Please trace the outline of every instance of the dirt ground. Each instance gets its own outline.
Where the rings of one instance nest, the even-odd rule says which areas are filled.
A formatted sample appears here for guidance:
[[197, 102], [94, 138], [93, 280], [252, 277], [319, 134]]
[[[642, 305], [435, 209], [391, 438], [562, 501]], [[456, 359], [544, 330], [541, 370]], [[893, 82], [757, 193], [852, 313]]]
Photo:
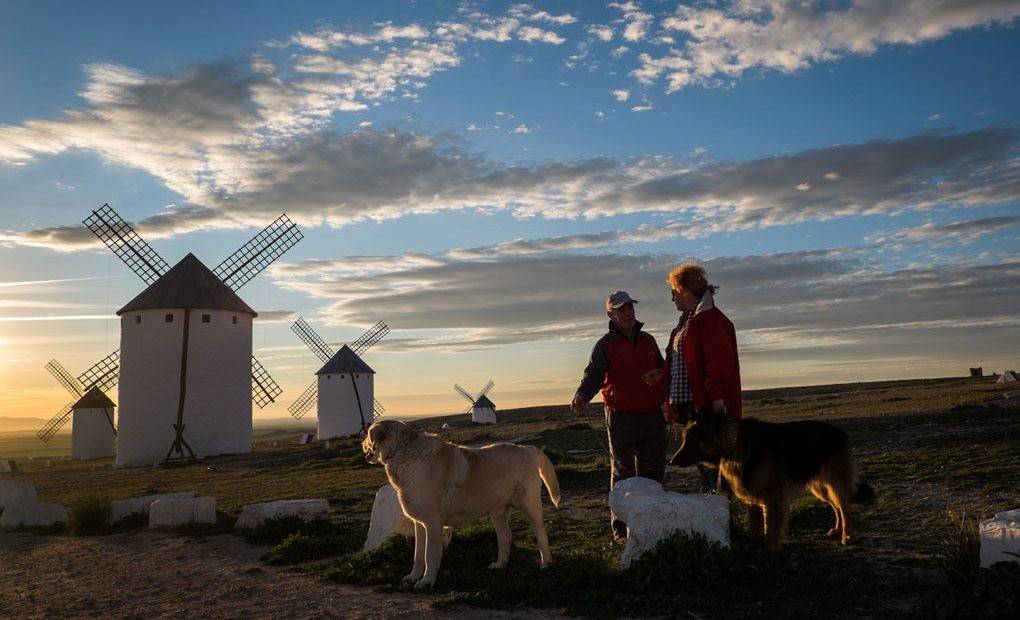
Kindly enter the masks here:
[[0, 534], [0, 617], [37, 618], [62, 617], [189, 617], [222, 618], [251, 617], [438, 618], [449, 617], [468, 618], [559, 617], [555, 614], [533, 610], [512, 613], [472, 609], [432, 610], [426, 597], [397, 593], [377, 593], [367, 589], [322, 582], [311, 576], [289, 569], [263, 565], [258, 560], [269, 548], [252, 546], [232, 535], [194, 537], [146, 532], [84, 538], [14, 534]]

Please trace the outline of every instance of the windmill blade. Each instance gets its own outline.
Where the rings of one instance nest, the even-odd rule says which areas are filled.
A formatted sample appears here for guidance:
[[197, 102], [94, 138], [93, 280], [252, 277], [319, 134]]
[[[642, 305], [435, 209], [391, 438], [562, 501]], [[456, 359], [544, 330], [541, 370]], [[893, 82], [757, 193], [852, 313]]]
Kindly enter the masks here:
[[457, 384], [455, 384], [454, 389], [465, 398], [468, 402], [474, 404], [475, 398], [468, 392], [463, 388]]
[[479, 393], [476, 400], [486, 395], [494, 386], [494, 382], [491, 380], [489, 380]]
[[252, 386], [252, 401], [261, 409], [270, 403], [275, 402], [276, 398], [282, 393], [282, 389], [265, 368], [253, 355], [251, 368]]
[[354, 352], [359, 355], [371, 347], [378, 342], [389, 333], [390, 329], [383, 321], [379, 321], [356, 340], [349, 345]]
[[49, 441], [71, 417], [73, 402], [67, 404], [44, 425], [37, 433], [38, 438], [45, 443]]
[[325, 363], [334, 355], [334, 351], [307, 323], [303, 318], [299, 318], [290, 328], [312, 351], [317, 356]]
[[107, 203], [98, 210], [93, 210], [83, 223], [129, 267], [147, 284], [151, 284], [171, 268], [164, 259], [135, 232], [133, 228], [116, 213]]
[[242, 287], [302, 239], [303, 235], [296, 225], [283, 214], [219, 264], [213, 271], [227, 286], [236, 291]]
[[117, 350], [102, 359], [87, 370], [78, 376], [77, 380], [83, 385], [84, 389], [83, 391], [87, 391], [93, 387], [97, 387], [101, 390], [105, 391], [116, 385], [119, 379], [119, 350]]
[[288, 408], [289, 413], [296, 419], [301, 419], [305, 414], [317, 401], [317, 381], [314, 381], [301, 395], [298, 399], [293, 402]]
[[373, 405], [373, 421], [379, 418], [385, 413], [385, 409], [378, 400], [374, 400]]
[[78, 397], [82, 396], [85, 391], [84, 386], [72, 375], [56, 359], [52, 359], [44, 366], [73, 396]]

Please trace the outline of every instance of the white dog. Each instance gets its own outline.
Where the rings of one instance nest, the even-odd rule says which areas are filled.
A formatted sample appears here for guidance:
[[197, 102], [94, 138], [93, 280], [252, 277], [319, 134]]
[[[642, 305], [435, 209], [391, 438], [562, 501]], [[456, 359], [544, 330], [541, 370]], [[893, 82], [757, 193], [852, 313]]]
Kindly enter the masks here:
[[510, 549], [511, 535], [508, 519], [511, 506], [520, 509], [529, 521], [537, 540], [542, 568], [552, 562], [543, 519], [541, 487], [543, 481], [555, 506], [559, 506], [560, 492], [554, 466], [537, 447], [501, 444], [472, 448], [455, 445], [430, 434], [420, 432], [399, 421], [385, 420], [372, 424], [362, 445], [369, 462], [382, 463], [403, 511], [415, 523], [415, 545], [413, 570], [402, 581], [415, 583], [416, 589], [432, 586], [438, 574], [444, 549], [443, 526], [464, 526], [489, 516], [497, 533], [498, 557], [490, 568], [505, 569]]

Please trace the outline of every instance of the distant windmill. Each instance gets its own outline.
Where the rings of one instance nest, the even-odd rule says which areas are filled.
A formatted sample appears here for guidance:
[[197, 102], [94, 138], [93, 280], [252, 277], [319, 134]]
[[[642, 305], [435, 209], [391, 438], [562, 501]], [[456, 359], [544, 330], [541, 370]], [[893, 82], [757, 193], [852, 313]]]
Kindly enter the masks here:
[[472, 396], [467, 390], [456, 384], [454, 386], [455, 390], [470, 403], [469, 407], [465, 413], [470, 412], [472, 416], [472, 422], [488, 424], [494, 424], [497, 422], [494, 403], [487, 397], [487, 393], [494, 387], [494, 382], [490, 379], [487, 384], [482, 388], [476, 396]]
[[321, 439], [364, 433], [374, 420], [383, 414], [384, 409], [380, 403], [374, 399], [374, 371], [359, 356], [382, 339], [390, 330], [383, 321], [377, 323], [349, 345], [344, 345], [336, 352], [301, 317], [292, 325], [292, 330], [324, 364], [316, 374], [316, 379], [288, 409], [294, 418], [300, 419], [313, 405], [317, 404], [317, 437]]
[[[73, 416], [72, 455], [80, 453], [79, 445], [95, 445], [107, 441], [117, 435], [111, 412], [108, 418], [109, 428], [94, 423], [93, 416], [88, 416], [88, 422], [82, 413], [83, 408], [75, 406], [81, 405], [86, 394], [96, 390], [101, 393], [117, 384], [119, 373], [119, 351], [114, 351], [76, 377], [54, 358], [44, 366], [72, 396], [73, 400], [68, 403], [36, 433], [40, 440], [47, 443]], [[109, 456], [106, 454], [96, 454], [95, 456]]]
[[149, 286], [116, 313], [121, 317], [119, 416], [116, 465], [121, 466], [148, 465], [169, 460], [249, 452], [252, 445], [251, 402], [262, 408], [277, 398], [282, 390], [252, 353], [252, 321], [257, 314], [235, 292], [304, 237], [298, 228], [283, 214], [211, 271], [190, 252], [172, 268], [108, 205], [103, 205], [82, 222]]

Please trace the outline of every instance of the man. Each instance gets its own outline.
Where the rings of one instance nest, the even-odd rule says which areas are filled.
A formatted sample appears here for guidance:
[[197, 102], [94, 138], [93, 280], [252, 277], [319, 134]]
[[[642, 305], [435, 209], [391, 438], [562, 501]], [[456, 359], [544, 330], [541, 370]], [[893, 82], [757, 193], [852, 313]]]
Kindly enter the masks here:
[[[635, 302], [625, 291], [616, 291], [606, 300], [606, 313], [610, 320], [608, 332], [594, 346], [589, 363], [571, 405], [573, 411], [581, 413], [600, 388], [603, 396], [612, 463], [611, 488], [620, 480], [636, 476], [662, 481], [665, 467], [666, 424], [660, 409], [666, 395], [663, 386], [657, 382], [646, 382], [645, 375], [661, 367], [663, 359], [654, 337], [641, 330], [642, 324], [635, 319]], [[612, 515], [611, 523], [614, 536], [618, 541], [626, 538], [626, 525]]]

